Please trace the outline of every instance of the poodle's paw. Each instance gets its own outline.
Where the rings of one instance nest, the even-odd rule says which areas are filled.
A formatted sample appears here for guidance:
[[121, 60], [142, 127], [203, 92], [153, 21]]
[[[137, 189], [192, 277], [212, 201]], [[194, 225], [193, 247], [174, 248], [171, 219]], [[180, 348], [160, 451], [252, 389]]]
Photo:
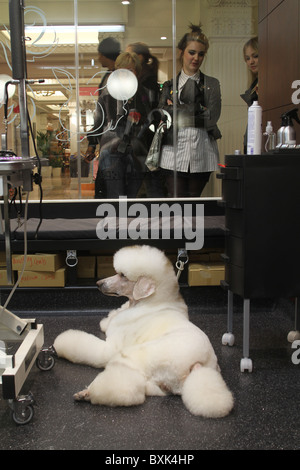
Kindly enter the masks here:
[[105, 333], [107, 329], [109, 321], [109, 319], [110, 318], [106, 317], [102, 319], [99, 324], [100, 328], [101, 331]]
[[79, 401], [90, 401], [89, 389], [85, 389], [79, 392], [74, 394], [73, 396], [74, 400]]

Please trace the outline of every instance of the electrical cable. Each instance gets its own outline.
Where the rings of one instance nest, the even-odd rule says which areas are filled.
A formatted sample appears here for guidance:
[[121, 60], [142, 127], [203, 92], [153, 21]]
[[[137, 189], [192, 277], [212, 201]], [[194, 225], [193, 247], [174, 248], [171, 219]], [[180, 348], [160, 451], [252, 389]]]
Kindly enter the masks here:
[[39, 206], [40, 218], [39, 223], [36, 229], [34, 236], [35, 240], [37, 237], [37, 235], [43, 219], [42, 208], [43, 193], [42, 186], [41, 164], [41, 162], [37, 149], [33, 134], [32, 125], [30, 117], [27, 111], [30, 132], [35, 152], [38, 162], [38, 171], [37, 176], [35, 179], [35, 183], [38, 184], [40, 192], [40, 199]]
[[[37, 149], [35, 140], [33, 134], [33, 133], [31, 120], [27, 109], [27, 116], [30, 132], [31, 137], [35, 152], [35, 155], [37, 159], [38, 165], [38, 173], [34, 177], [34, 182], [39, 186], [40, 194], [40, 206], [39, 204], [40, 219], [35, 233], [34, 238], [37, 238], [38, 231], [41, 225], [43, 219], [42, 212], [43, 189], [42, 188], [41, 161]], [[8, 117], [8, 93], [7, 89], [10, 84], [15, 84], [14, 80], [5, 82], [4, 95], [4, 118], [7, 123]], [[39, 83], [45, 80], [38, 80]]]
[[24, 225], [24, 259], [22, 269], [15, 284], [8, 297], [3, 307], [1, 307], [2, 311], [4, 311], [5, 310], [21, 280], [24, 273], [27, 260], [27, 226], [28, 208], [29, 192], [27, 192], [26, 200], [25, 204]]

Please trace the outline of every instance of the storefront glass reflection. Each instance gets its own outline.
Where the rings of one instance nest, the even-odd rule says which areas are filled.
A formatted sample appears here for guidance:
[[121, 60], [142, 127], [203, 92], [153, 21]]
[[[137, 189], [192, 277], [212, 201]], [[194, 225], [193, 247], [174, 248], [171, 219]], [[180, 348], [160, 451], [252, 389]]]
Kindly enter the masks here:
[[[161, 96], [162, 85], [181, 69], [180, 52], [176, 47], [179, 41], [189, 29], [190, 22], [198, 25], [199, 19], [203, 25], [203, 31], [209, 40], [209, 46], [200, 69], [204, 74], [217, 79], [220, 84], [222, 102], [221, 113], [217, 123], [223, 137], [217, 143], [221, 164], [225, 154], [241, 148], [246, 122], [246, 109], [239, 96], [247, 87], [247, 73], [242, 57], [242, 46], [245, 40], [256, 33], [257, 2], [212, 2], [204, 0], [162, 0], [158, 1], [136, 0], [125, 6], [121, 1], [72, 0], [58, 3], [28, 0], [25, 4], [27, 75], [30, 80], [45, 80], [41, 83], [34, 82], [28, 85], [28, 104], [33, 133], [40, 156], [49, 162], [49, 166], [43, 166], [43, 195], [45, 199], [95, 198], [95, 186], [100, 182], [100, 190], [96, 192], [96, 197], [114, 197], [119, 194], [135, 197], [165, 197], [167, 190], [160, 172], [146, 172], [144, 161], [160, 117], [160, 114], [151, 114]], [[158, 100], [149, 93], [140, 93], [118, 99], [111, 97], [103, 78], [112, 74], [111, 64], [106, 60], [112, 58], [112, 51], [106, 49], [98, 50], [99, 45], [109, 38], [120, 44], [120, 51], [132, 53], [136, 49], [140, 58], [145, 50], [150, 53], [146, 59], [149, 65], [158, 63], [157, 81], [159, 88]], [[8, 10], [8, 1], [1, 1], [4, 22], [0, 32], [0, 56], [2, 73], [11, 76], [11, 63]], [[16, 153], [20, 152], [18, 98], [16, 94], [9, 99], [8, 141], [10, 146]], [[220, 183], [216, 180], [214, 171], [201, 196], [220, 197]], [[100, 145], [94, 146], [95, 155], [93, 159], [87, 157], [89, 145], [88, 135], [95, 126], [95, 118], [98, 129], [96, 140], [101, 136]], [[200, 94], [207, 95], [218, 82], [211, 82], [200, 85]], [[145, 129], [149, 116], [154, 118], [151, 129]], [[194, 134], [184, 132], [189, 143], [196, 138]], [[38, 199], [38, 187], [31, 193], [31, 199]], [[121, 68], [129, 68], [136, 74], [133, 65], [124, 65], [125, 55]], [[168, 134], [175, 134], [175, 147], [177, 155], [177, 134], [171, 129]], [[142, 51], [137, 49], [137, 42], [146, 45]], [[183, 126], [171, 113], [176, 125]], [[176, 117], [180, 107], [179, 101], [174, 113]], [[194, 99], [188, 96], [190, 109]], [[103, 100], [99, 101], [99, 92], [104, 94]], [[31, 150], [34, 155], [34, 147], [31, 142]], [[138, 77], [144, 74], [140, 69]], [[175, 178], [175, 196], [177, 179]], [[3, 116], [3, 105], [0, 109]], [[124, 179], [127, 186], [124, 190]], [[175, 95], [178, 85], [174, 89]]]

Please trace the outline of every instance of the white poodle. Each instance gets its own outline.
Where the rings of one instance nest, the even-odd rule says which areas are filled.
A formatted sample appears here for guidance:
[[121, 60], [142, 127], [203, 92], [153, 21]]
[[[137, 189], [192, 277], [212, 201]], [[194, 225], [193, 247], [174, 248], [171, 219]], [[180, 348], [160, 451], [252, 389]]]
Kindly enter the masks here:
[[58, 355], [75, 363], [81, 363], [100, 368], [105, 368], [86, 389], [74, 395], [75, 400], [86, 400], [94, 404], [113, 406], [125, 406], [138, 405], [144, 402], [147, 395], [164, 396], [169, 393], [180, 395], [186, 407], [192, 414], [215, 418], [227, 416], [233, 406], [233, 398], [222, 377], [213, 348], [206, 334], [188, 320], [187, 307], [179, 291], [177, 278], [172, 265], [163, 252], [151, 246], [133, 246], [120, 249], [114, 256], [114, 265], [117, 275], [96, 282], [101, 292], [108, 295], [125, 296], [129, 299], [121, 308], [112, 311], [100, 323], [100, 327], [106, 334], [106, 341], [102, 340], [95, 336], [78, 330], [69, 330], [59, 335], [54, 342], [54, 347]]

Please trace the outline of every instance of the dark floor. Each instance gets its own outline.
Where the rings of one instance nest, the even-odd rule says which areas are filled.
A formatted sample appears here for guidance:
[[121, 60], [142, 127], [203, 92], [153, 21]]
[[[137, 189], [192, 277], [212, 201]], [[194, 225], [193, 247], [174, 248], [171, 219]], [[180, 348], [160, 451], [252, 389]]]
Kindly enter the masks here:
[[[235, 347], [222, 346], [221, 338], [226, 329], [226, 296], [220, 288], [192, 288], [183, 292], [191, 308], [191, 320], [207, 333], [216, 351], [224, 378], [236, 398], [233, 412], [224, 419], [206, 419], [189, 415], [179, 396], [149, 397], [143, 405], [130, 408], [107, 408], [73, 401], [72, 395], [93, 380], [98, 371], [85, 366], [75, 365], [58, 358], [52, 371], [43, 372], [34, 366], [24, 387], [25, 391], [31, 390], [36, 400], [35, 414], [30, 424], [18, 426], [12, 421], [7, 401], [0, 399], [0, 449], [27, 450], [86, 450], [119, 451], [125, 450], [172, 451], [223, 450], [273, 450], [277, 449], [294, 450], [300, 448], [300, 424], [299, 415], [300, 393], [300, 366], [292, 363], [293, 350], [287, 340], [287, 333], [293, 329], [293, 303], [286, 300], [252, 302], [251, 307], [251, 327], [250, 346], [254, 369], [252, 373], [240, 373], [239, 364], [242, 354], [242, 319], [240, 298], [235, 299], [234, 329], [236, 340]], [[51, 345], [57, 334], [69, 328], [78, 328], [97, 335], [100, 316], [82, 313], [74, 312], [38, 316], [38, 322], [44, 325], [46, 346]]]

